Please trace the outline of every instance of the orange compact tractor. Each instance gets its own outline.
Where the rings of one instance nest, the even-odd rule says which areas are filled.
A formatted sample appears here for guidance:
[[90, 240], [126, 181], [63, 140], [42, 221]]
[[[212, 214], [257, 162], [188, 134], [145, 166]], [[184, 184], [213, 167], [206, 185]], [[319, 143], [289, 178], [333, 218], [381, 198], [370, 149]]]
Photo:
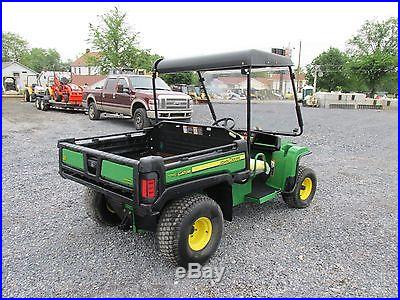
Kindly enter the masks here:
[[70, 83], [69, 84], [67, 79], [62, 77], [60, 81], [56, 75], [54, 75], [54, 80], [52, 86], [51, 84], [51, 88], [53, 91], [53, 100], [60, 102], [68, 103], [72, 104], [81, 105], [82, 101], [82, 97], [83, 91], [82, 87], [79, 86], [75, 84]]
[[53, 77], [49, 82], [48, 87], [47, 97], [44, 97], [41, 101], [40, 99], [36, 101], [36, 107], [41, 110], [48, 110], [49, 108], [53, 108], [75, 110], [84, 110], [82, 104], [83, 92], [83, 88], [75, 84], [69, 82], [68, 78], [64, 78], [59, 79], [55, 73]]

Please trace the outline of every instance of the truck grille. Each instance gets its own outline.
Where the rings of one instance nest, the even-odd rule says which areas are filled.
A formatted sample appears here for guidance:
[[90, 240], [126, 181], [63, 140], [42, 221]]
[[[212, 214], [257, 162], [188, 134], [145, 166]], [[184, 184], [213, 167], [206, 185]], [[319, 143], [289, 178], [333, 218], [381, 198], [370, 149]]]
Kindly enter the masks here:
[[162, 107], [166, 109], [172, 109], [170, 110], [179, 109], [185, 109], [189, 108], [189, 100], [183, 99], [168, 99], [168, 98], [162, 100]]

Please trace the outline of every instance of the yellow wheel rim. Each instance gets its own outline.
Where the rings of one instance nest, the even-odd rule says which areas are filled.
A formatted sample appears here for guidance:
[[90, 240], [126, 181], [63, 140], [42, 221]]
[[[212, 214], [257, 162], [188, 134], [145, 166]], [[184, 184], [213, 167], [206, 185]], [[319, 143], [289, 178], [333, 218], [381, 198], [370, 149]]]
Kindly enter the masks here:
[[212, 231], [212, 223], [210, 219], [206, 217], [199, 217], [192, 225], [192, 232], [189, 234], [188, 239], [188, 243], [190, 248], [195, 251], [199, 251], [205, 248], [210, 240], [211, 239]]
[[300, 195], [300, 199], [304, 201], [307, 200], [310, 195], [312, 191], [313, 184], [311, 179], [308, 177], [306, 177], [301, 184]]

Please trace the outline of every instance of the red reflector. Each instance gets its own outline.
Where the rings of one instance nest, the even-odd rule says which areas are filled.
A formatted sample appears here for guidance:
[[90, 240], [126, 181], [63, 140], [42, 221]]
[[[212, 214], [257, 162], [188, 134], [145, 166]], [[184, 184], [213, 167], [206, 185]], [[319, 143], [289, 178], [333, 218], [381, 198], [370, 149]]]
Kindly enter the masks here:
[[155, 179], [142, 179], [141, 182], [141, 193], [143, 198], [155, 198], [156, 189], [155, 184], [156, 186], [156, 182]]

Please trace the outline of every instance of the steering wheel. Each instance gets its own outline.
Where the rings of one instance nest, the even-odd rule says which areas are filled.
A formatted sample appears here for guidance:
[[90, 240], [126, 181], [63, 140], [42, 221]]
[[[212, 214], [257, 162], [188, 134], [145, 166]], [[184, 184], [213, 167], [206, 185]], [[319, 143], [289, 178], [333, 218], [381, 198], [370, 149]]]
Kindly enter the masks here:
[[[213, 126], [220, 126], [223, 121], [223, 125], [222, 125], [224, 128], [232, 130], [235, 126], [236, 125], [234, 120], [232, 118], [228, 117], [226, 118], [222, 118], [215, 121], [212, 125]], [[228, 122], [232, 122], [231, 123], [228, 127]]]

